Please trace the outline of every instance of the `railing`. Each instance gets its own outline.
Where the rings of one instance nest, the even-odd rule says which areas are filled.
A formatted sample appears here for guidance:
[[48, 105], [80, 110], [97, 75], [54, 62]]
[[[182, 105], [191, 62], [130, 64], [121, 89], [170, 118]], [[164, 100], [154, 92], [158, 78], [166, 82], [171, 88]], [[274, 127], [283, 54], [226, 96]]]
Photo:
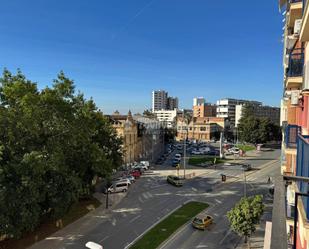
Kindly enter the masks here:
[[290, 0], [290, 3], [295, 3], [302, 2], [304, 0]]
[[296, 148], [297, 146], [298, 134], [302, 133], [301, 132], [301, 127], [296, 125], [287, 125], [285, 129], [285, 143], [287, 148]]
[[[298, 136], [297, 149], [297, 159], [296, 176], [309, 177], [309, 136], [303, 136], [299, 134]], [[298, 184], [299, 192], [305, 193], [309, 193], [309, 184], [306, 182], [302, 181], [298, 181]], [[309, 220], [309, 198], [307, 197], [302, 197], [303, 205], [304, 205], [304, 209], [306, 213], [307, 220]]]
[[300, 49], [294, 49], [289, 55], [289, 63], [287, 71], [287, 76], [290, 77], [296, 77], [301, 76], [303, 75], [304, 59], [304, 55], [303, 48], [298, 48]]

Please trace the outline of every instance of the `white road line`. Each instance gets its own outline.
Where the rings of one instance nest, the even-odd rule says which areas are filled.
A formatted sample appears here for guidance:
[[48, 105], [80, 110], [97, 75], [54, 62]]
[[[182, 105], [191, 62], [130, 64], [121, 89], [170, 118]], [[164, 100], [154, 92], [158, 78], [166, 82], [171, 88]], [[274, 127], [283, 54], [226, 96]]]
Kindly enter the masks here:
[[219, 243], [221, 245], [226, 238], [228, 237], [231, 232], [230, 228], [227, 233]]
[[105, 237], [101, 240], [98, 242], [100, 243], [104, 241], [105, 240], [111, 236], [107, 236]]
[[131, 223], [135, 221], [136, 220], [142, 216], [140, 215], [139, 215], [135, 217], [128, 222]]

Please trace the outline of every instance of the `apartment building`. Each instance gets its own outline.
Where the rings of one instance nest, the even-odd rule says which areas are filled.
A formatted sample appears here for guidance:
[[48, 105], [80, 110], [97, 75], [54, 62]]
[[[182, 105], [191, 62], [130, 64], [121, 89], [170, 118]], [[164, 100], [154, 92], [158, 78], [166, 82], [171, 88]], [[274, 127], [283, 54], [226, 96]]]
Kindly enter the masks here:
[[152, 92], [152, 111], [167, 110], [171, 110], [178, 109], [178, 107], [179, 101], [177, 97], [174, 97], [168, 96], [168, 92], [167, 92], [163, 90], [156, 90]]
[[168, 92], [167, 92], [163, 90], [152, 91], [152, 110], [153, 112], [159, 110], [165, 110], [167, 107], [168, 96]]
[[176, 97], [168, 97], [167, 100], [167, 108], [165, 109], [170, 110], [178, 109], [178, 98]]
[[217, 117], [228, 119], [230, 123], [231, 127], [235, 127], [236, 121], [236, 105], [243, 105], [247, 103], [249, 103], [255, 105], [262, 105], [262, 103], [257, 101], [242, 100], [229, 98], [225, 98], [217, 101], [217, 107], [216, 112]]
[[[286, 218], [287, 224], [286, 229], [288, 238], [289, 246], [299, 249], [305, 249], [309, 248], [309, 199], [308, 195], [309, 191], [309, 184], [304, 180], [300, 180], [297, 177], [304, 177], [301, 179], [308, 179], [309, 175], [309, 74], [309, 5], [308, 1], [294, 0], [280, 0], [280, 5], [284, 20], [284, 40], [283, 63], [284, 70], [283, 95], [281, 102], [281, 122], [284, 128], [282, 148], [281, 171], [286, 180], [290, 176], [296, 177], [286, 182], [286, 199], [282, 201], [286, 203]], [[296, 227], [293, 223], [296, 222]]]
[[207, 103], [203, 97], [198, 97], [200, 98], [194, 98], [193, 101], [193, 117], [216, 117], [216, 105], [213, 105], [209, 103]]
[[[280, 108], [276, 107], [268, 106], [256, 105], [252, 105], [251, 107], [253, 111], [255, 117], [260, 118], [267, 118], [273, 123], [279, 125], [280, 123]], [[235, 127], [238, 127], [239, 121], [243, 114], [244, 106], [243, 104], [239, 104], [241, 105], [236, 105], [235, 110]]]

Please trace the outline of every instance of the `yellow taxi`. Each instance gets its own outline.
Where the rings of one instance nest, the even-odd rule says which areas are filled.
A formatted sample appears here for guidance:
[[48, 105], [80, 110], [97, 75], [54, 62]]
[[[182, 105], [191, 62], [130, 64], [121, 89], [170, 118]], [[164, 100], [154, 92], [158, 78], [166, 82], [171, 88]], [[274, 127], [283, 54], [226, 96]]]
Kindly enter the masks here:
[[213, 218], [209, 215], [199, 215], [195, 217], [192, 221], [192, 226], [195, 228], [204, 230], [210, 225], [213, 223]]

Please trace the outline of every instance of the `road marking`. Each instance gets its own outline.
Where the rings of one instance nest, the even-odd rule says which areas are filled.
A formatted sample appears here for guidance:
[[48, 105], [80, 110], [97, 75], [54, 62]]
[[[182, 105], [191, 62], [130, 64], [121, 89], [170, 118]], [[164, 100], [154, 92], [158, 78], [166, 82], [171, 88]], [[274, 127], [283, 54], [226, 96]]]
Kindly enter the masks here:
[[139, 215], [135, 217], [128, 222], [131, 223], [135, 221], [136, 220], [142, 216], [140, 215]]
[[105, 237], [101, 240], [98, 242], [100, 243], [104, 241], [105, 240], [111, 236], [107, 236]]
[[225, 236], [223, 238], [219, 243], [221, 245], [226, 238], [228, 237], [231, 232], [231, 230], [229, 229]]

